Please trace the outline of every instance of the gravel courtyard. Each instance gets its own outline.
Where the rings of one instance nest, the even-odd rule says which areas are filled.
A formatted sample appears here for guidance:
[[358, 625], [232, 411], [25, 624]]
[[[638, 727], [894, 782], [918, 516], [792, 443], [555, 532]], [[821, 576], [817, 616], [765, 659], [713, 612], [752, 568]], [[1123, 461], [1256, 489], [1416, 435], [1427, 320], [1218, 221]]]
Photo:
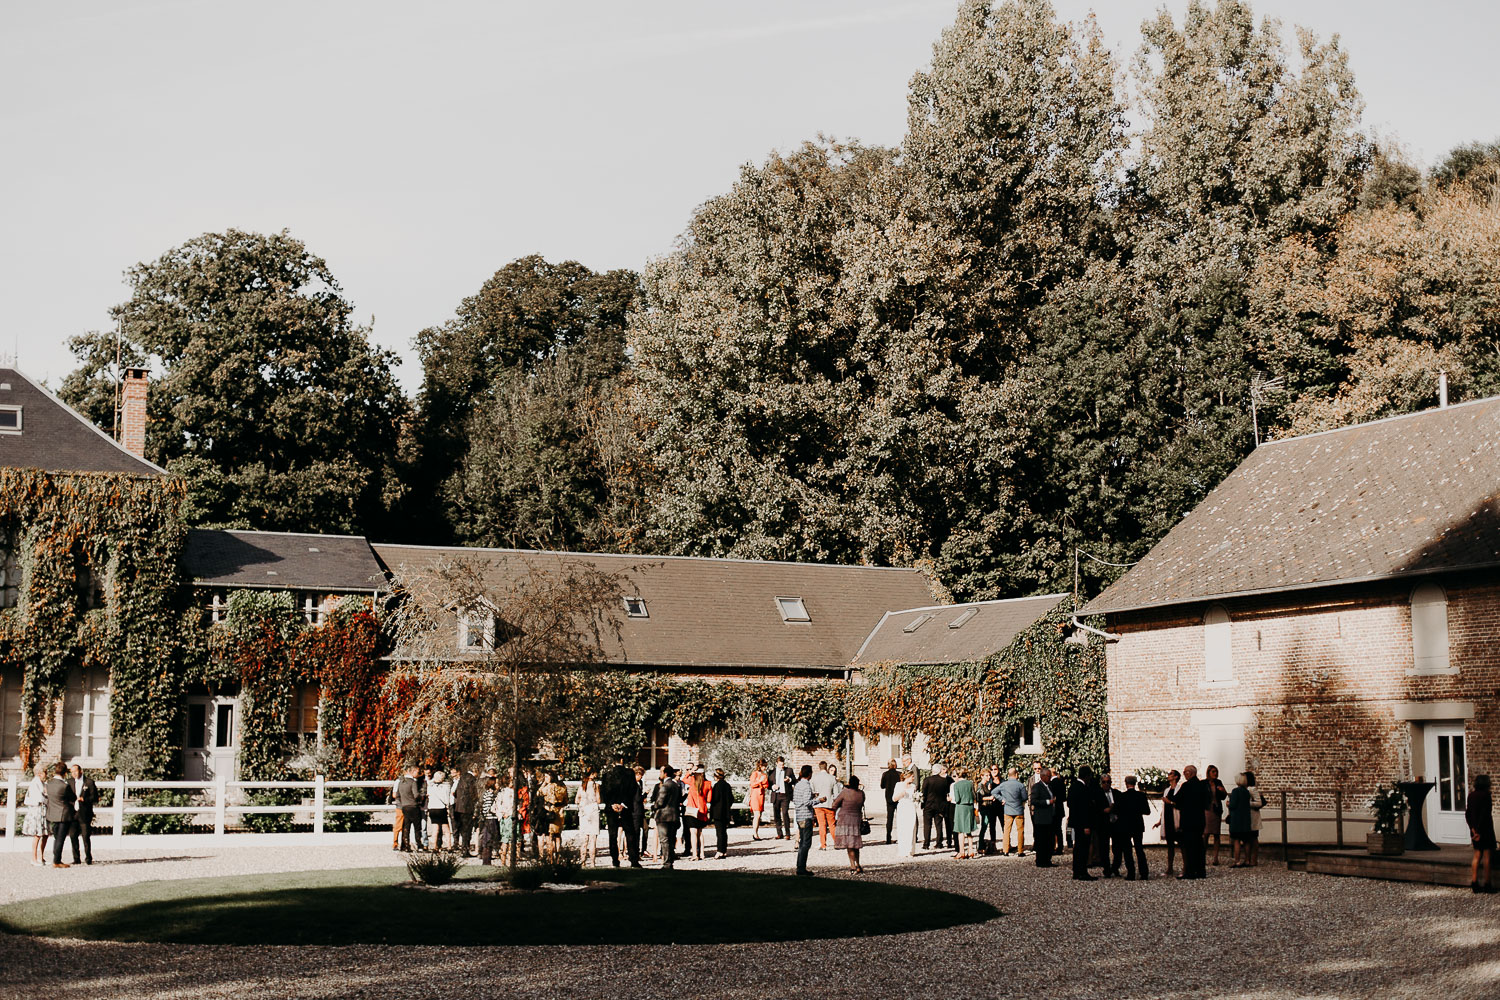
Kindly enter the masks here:
[[[893, 848], [866, 850], [867, 877], [945, 889], [993, 902], [1005, 915], [983, 924], [890, 937], [695, 947], [418, 948], [393, 946], [253, 948], [57, 941], [0, 935], [0, 996], [29, 998], [388, 997], [474, 996], [655, 998], [816, 996], [821, 1000], [956, 996], [1216, 998], [1279, 1000], [1286, 998], [1500, 998], [1500, 901], [1457, 889], [1290, 873], [1275, 864], [1254, 870], [1211, 869], [1205, 882], [1072, 882], [1066, 865], [1038, 871], [1030, 858], [956, 862], [937, 852], [901, 866], [894, 864]], [[0, 855], [0, 902], [144, 880], [388, 864], [399, 857], [384, 848], [317, 848], [186, 850], [157, 861], [136, 852], [99, 852], [96, 866], [59, 871], [33, 868], [24, 854]], [[701, 866], [790, 869], [791, 848], [773, 843], [741, 844], [739, 858]], [[842, 877], [842, 852], [813, 850], [814, 865], [826, 877]], [[686, 863], [680, 877], [690, 880], [695, 863]]]

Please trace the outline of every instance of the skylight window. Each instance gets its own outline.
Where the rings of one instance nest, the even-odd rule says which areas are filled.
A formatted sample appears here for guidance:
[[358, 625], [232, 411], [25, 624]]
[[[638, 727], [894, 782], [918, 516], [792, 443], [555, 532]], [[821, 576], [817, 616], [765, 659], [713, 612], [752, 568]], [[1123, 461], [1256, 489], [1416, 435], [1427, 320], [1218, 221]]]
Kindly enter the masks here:
[[951, 629], [956, 629], [960, 628], [976, 616], [978, 609], [971, 608], [965, 611], [947, 625]]
[[627, 617], [634, 618], [649, 618], [649, 613], [644, 598], [638, 597], [623, 597], [623, 603]]
[[783, 622], [810, 622], [810, 616], [801, 597], [777, 597], [775, 601]]
[[928, 622], [934, 619], [935, 614], [927, 613], [920, 616], [904, 627], [903, 631], [908, 634], [915, 632]]

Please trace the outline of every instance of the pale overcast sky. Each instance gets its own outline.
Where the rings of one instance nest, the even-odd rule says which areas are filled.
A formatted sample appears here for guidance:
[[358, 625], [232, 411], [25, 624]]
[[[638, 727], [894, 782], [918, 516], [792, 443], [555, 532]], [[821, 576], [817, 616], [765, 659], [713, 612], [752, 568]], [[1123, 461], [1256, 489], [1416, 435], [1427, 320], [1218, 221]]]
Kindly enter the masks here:
[[[74, 365], [63, 344], [67, 335], [108, 325], [107, 308], [127, 297], [123, 269], [208, 230], [288, 230], [327, 260], [363, 323], [375, 316], [374, 338], [407, 359], [398, 373], [409, 390], [421, 380], [410, 342], [419, 329], [442, 321], [498, 267], [528, 252], [605, 268], [634, 267], [669, 250], [697, 204], [728, 189], [740, 165], [822, 133], [893, 145], [904, 135], [905, 87], [956, 8], [956, 0], [759, 0], [755, 2], [506, 2], [430, 3], [309, 0], [11, 3], [0, 30], [0, 128], [5, 136], [0, 350], [54, 385]], [[1435, 0], [1259, 0], [1254, 10], [1292, 24], [1341, 35], [1367, 105], [1366, 126], [1397, 138], [1426, 166], [1457, 143], [1500, 137], [1497, 4]], [[1139, 44], [1139, 23], [1162, 4], [1148, 0], [1056, 1], [1061, 16], [1077, 20], [1092, 10], [1122, 64]], [[1187, 0], [1169, 0], [1179, 17]]]

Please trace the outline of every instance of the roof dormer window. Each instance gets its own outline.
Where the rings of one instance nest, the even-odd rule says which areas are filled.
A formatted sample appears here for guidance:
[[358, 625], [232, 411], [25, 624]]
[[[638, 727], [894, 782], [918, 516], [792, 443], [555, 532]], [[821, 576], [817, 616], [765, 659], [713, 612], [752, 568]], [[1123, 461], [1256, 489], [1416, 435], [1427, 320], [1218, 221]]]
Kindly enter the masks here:
[[802, 597], [775, 597], [776, 605], [781, 617], [784, 622], [810, 622], [810, 617]]
[[18, 405], [0, 405], [0, 434], [11, 434], [18, 435], [22, 433], [22, 407]]

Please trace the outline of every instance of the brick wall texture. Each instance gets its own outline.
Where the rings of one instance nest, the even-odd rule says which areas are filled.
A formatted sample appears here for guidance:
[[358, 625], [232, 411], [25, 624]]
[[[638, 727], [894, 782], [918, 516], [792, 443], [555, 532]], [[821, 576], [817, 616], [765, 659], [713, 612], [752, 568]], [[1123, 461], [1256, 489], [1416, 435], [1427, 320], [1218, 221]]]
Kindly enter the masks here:
[[[1110, 628], [1122, 638], [1107, 648], [1111, 766], [1117, 771], [1151, 765], [1166, 768], [1205, 764], [1194, 710], [1242, 710], [1245, 762], [1268, 794], [1284, 788], [1325, 788], [1327, 794], [1298, 796], [1294, 806], [1329, 808], [1334, 787], [1344, 791], [1345, 808], [1363, 817], [1365, 800], [1376, 785], [1419, 774], [1431, 780], [1437, 764], [1424, 760], [1422, 723], [1398, 719], [1398, 708], [1413, 703], [1472, 702], [1474, 717], [1464, 721], [1469, 775], [1500, 772], [1500, 654], [1500, 583], [1473, 575], [1440, 580], [1447, 592], [1450, 676], [1415, 675], [1410, 607], [1411, 581], [1392, 581], [1342, 588], [1220, 601], [1232, 618], [1233, 684], [1216, 687], [1205, 683], [1204, 605], [1111, 615]], [[1233, 774], [1222, 775], [1232, 788]]]

